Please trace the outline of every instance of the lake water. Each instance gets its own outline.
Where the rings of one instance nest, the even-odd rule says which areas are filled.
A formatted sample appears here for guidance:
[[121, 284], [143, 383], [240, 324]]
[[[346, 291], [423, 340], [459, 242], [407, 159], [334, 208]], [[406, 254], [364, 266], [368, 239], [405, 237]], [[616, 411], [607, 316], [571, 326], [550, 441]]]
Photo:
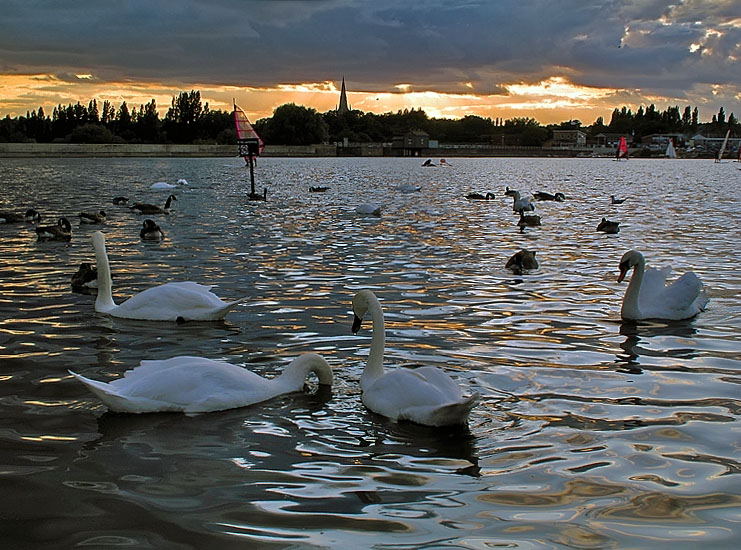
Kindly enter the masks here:
[[[0, 225], [0, 539], [4, 548], [367, 548], [384, 549], [493, 548], [733, 548], [741, 535], [741, 309], [740, 296], [741, 174], [738, 163], [693, 160], [529, 159], [451, 159], [451, 167], [421, 168], [422, 159], [261, 159], [256, 169], [257, 189], [268, 188], [267, 203], [246, 200], [250, 178], [241, 158], [227, 159], [3, 159], [0, 166], [1, 209], [36, 207], [50, 223], [63, 214], [73, 222], [72, 242], [38, 242], [31, 224]], [[111, 381], [143, 360], [190, 354], [223, 359], [271, 378], [295, 356], [312, 350], [326, 357], [336, 374], [332, 392], [297, 393], [254, 406], [198, 416], [112, 414], [66, 370]], [[370, 344], [370, 324], [353, 336], [351, 298], [361, 288], [372, 288], [384, 305], [387, 327], [386, 368], [436, 365], [481, 397], [466, 429], [436, 429], [392, 423], [365, 410], [358, 385]], [[151, 285], [178, 279], [209, 283], [221, 298], [250, 297], [222, 322], [174, 324], [120, 320], [94, 313], [92, 295], [71, 292], [70, 278], [81, 262], [94, 260], [90, 237], [96, 226], [79, 226], [80, 210], [106, 210], [105, 232], [118, 302]], [[676, 275], [692, 269], [705, 282], [710, 299], [708, 309], [690, 322], [625, 324], [618, 314], [627, 283], [616, 283], [620, 256], [632, 247], [643, 251], [649, 265], [672, 265]], [[142, 216], [111, 202], [116, 195], [163, 204], [168, 192], [149, 189], [154, 182], [183, 180], [170, 215], [157, 218], [167, 237], [161, 244], [139, 241]], [[568, 201], [536, 203], [544, 225], [520, 233], [504, 188], [565, 193]], [[541, 268], [518, 277], [504, 269], [508, 257], [524, 246], [537, 252]], [[360, 217], [353, 209], [363, 201], [383, 204], [382, 218]], [[621, 222], [618, 236], [594, 231], [602, 217]], [[494, 201], [467, 201], [466, 192], [495, 192]], [[402, 193], [404, 183], [422, 186], [421, 193]], [[327, 193], [308, 193], [309, 186], [329, 186]], [[611, 207], [610, 193], [628, 200]]]

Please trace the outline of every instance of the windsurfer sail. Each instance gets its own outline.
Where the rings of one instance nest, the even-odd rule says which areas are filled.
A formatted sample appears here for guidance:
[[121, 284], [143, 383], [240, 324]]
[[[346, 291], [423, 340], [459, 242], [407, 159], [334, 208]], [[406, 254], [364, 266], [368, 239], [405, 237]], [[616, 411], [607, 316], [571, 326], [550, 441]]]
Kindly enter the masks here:
[[726, 134], [723, 142], [721, 147], [715, 160], [715, 162], [721, 162], [721, 160], [725, 151], [725, 149], [727, 145], [730, 133], [730, 129], [729, 129]]
[[624, 159], [628, 159], [628, 151], [627, 144], [625, 136], [621, 136], [616, 155], [616, 160]]
[[671, 138], [670, 137], [669, 142], [665, 153], [667, 157], [673, 159], [677, 158], [676, 152], [673, 143], [673, 139]]
[[238, 154], [244, 158], [246, 163], [250, 167], [251, 189], [249, 198], [253, 200], [266, 200], [266, 190], [261, 196], [255, 192], [254, 173], [254, 166], [256, 159], [263, 151], [265, 144], [254, 129], [243, 110], [238, 107], [234, 101], [234, 116], [237, 135]]

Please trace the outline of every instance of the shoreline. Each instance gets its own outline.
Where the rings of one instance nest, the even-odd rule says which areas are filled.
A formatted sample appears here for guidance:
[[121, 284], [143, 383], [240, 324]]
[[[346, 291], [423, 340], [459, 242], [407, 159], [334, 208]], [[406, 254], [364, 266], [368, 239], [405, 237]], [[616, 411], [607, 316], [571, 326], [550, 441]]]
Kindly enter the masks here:
[[[597, 158], [614, 158], [614, 149], [607, 148], [593, 149], [546, 149], [539, 147], [479, 147], [475, 146], [420, 149], [413, 155], [400, 155], [401, 151], [385, 147], [367, 145], [347, 147], [338, 146], [333, 144], [318, 144], [303, 146], [267, 145], [263, 152], [262, 157], [395, 157], [420, 158], [491, 157]], [[105, 158], [178, 157], [187, 158], [210, 157], [238, 157], [238, 149], [236, 145], [225, 145], [139, 144], [84, 144], [62, 143], [0, 143], [0, 158]], [[636, 151], [632, 158], [666, 158], [662, 156], [642, 156]], [[683, 157], [679, 158], [706, 158], [704, 157]]]

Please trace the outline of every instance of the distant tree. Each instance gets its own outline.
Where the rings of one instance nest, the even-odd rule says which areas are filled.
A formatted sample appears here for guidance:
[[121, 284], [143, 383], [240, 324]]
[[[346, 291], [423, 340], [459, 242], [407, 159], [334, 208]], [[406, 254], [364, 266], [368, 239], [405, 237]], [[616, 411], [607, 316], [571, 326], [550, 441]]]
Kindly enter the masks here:
[[325, 142], [328, 136], [327, 125], [315, 109], [299, 106], [293, 103], [289, 103], [276, 108], [271, 119], [264, 124], [261, 136], [266, 143], [292, 145], [306, 145]]
[[172, 99], [170, 108], [167, 113], [163, 124], [166, 132], [168, 141], [172, 141], [178, 143], [192, 143], [196, 137], [198, 132], [198, 123], [203, 113], [203, 106], [201, 100], [200, 92], [192, 89], [189, 93], [185, 92], [181, 92], [177, 97]]
[[726, 121], [726, 117], [725, 112], [723, 107], [721, 106], [718, 113], [717, 118], [717, 122], [720, 124], [724, 124]]
[[115, 135], [107, 128], [100, 124], [92, 123], [88, 123], [76, 127], [71, 133], [69, 139], [71, 143], [117, 143], [125, 140]]

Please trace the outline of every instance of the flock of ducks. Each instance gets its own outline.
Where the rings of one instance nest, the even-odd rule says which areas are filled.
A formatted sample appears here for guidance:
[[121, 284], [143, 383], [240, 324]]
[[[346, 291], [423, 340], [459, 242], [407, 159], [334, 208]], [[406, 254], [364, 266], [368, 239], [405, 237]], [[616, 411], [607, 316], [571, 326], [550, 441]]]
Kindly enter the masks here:
[[[301, 390], [308, 376], [314, 372], [320, 385], [332, 385], [332, 370], [327, 361], [315, 353], [306, 353], [294, 359], [277, 378], [266, 379], [242, 367], [225, 362], [192, 356], [177, 356], [162, 360], [145, 360], [118, 379], [108, 383], [94, 380], [69, 370], [71, 375], [82, 383], [113, 412], [142, 413], [172, 411], [194, 414], [246, 406], [262, 402], [283, 394]], [[353, 318], [352, 333], [358, 333], [365, 318], [369, 317], [372, 325], [370, 351], [360, 381], [362, 403], [371, 411], [394, 421], [407, 421], [430, 426], [464, 425], [479, 397], [477, 393], [466, 395], [460, 385], [440, 368], [428, 366], [411, 369], [399, 368], [387, 371], [384, 367], [385, 329], [383, 310], [378, 298], [368, 289], [356, 293], [352, 301]], [[110, 266], [103, 232], [95, 231], [91, 238], [95, 256], [95, 267], [85, 261], [71, 279], [74, 288], [98, 288], [94, 306], [96, 312], [114, 317], [147, 321], [213, 321], [222, 319], [248, 297], [225, 302], [212, 292], [211, 287], [191, 281], [166, 283], [146, 289], [118, 304], [114, 301]], [[633, 271], [621, 308], [621, 318], [634, 321], [648, 319], [679, 320], [693, 317], [705, 308], [708, 299], [700, 279], [693, 273], [687, 273], [669, 285], [666, 281], [671, 270], [647, 268], [644, 256], [635, 249], [625, 253], [620, 260], [618, 282], [622, 282], [629, 271]], [[505, 194], [513, 198], [513, 211], [520, 215], [519, 225], [530, 224], [524, 212], [535, 210], [534, 199], [561, 201], [567, 199], [562, 193], [550, 194], [540, 192], [533, 196], [522, 197], [518, 191], [507, 188]], [[539, 267], [535, 252], [523, 248], [507, 261], [505, 268], [520, 274]], [[71, 226], [67, 218], [60, 218], [56, 225], [35, 227], [39, 237], [69, 241]], [[39, 223], [42, 216], [30, 208], [24, 215], [0, 211], [0, 219], [6, 223], [21, 222]], [[137, 202], [131, 208], [143, 214], [167, 214], [176, 197], [170, 194], [163, 207]], [[146, 219], [140, 235], [143, 240], [163, 238], [164, 234], [153, 220]], [[106, 215], [102, 210], [96, 213], [80, 213], [80, 223], [104, 223]], [[492, 200], [494, 193], [482, 195], [468, 194], [469, 199]], [[614, 232], [620, 231], [616, 223], [603, 218], [600, 226], [615, 223]], [[126, 197], [116, 197], [114, 204], [128, 204]], [[367, 205], [369, 215], [380, 215], [372, 205]], [[612, 195], [611, 204], [622, 203]]]

